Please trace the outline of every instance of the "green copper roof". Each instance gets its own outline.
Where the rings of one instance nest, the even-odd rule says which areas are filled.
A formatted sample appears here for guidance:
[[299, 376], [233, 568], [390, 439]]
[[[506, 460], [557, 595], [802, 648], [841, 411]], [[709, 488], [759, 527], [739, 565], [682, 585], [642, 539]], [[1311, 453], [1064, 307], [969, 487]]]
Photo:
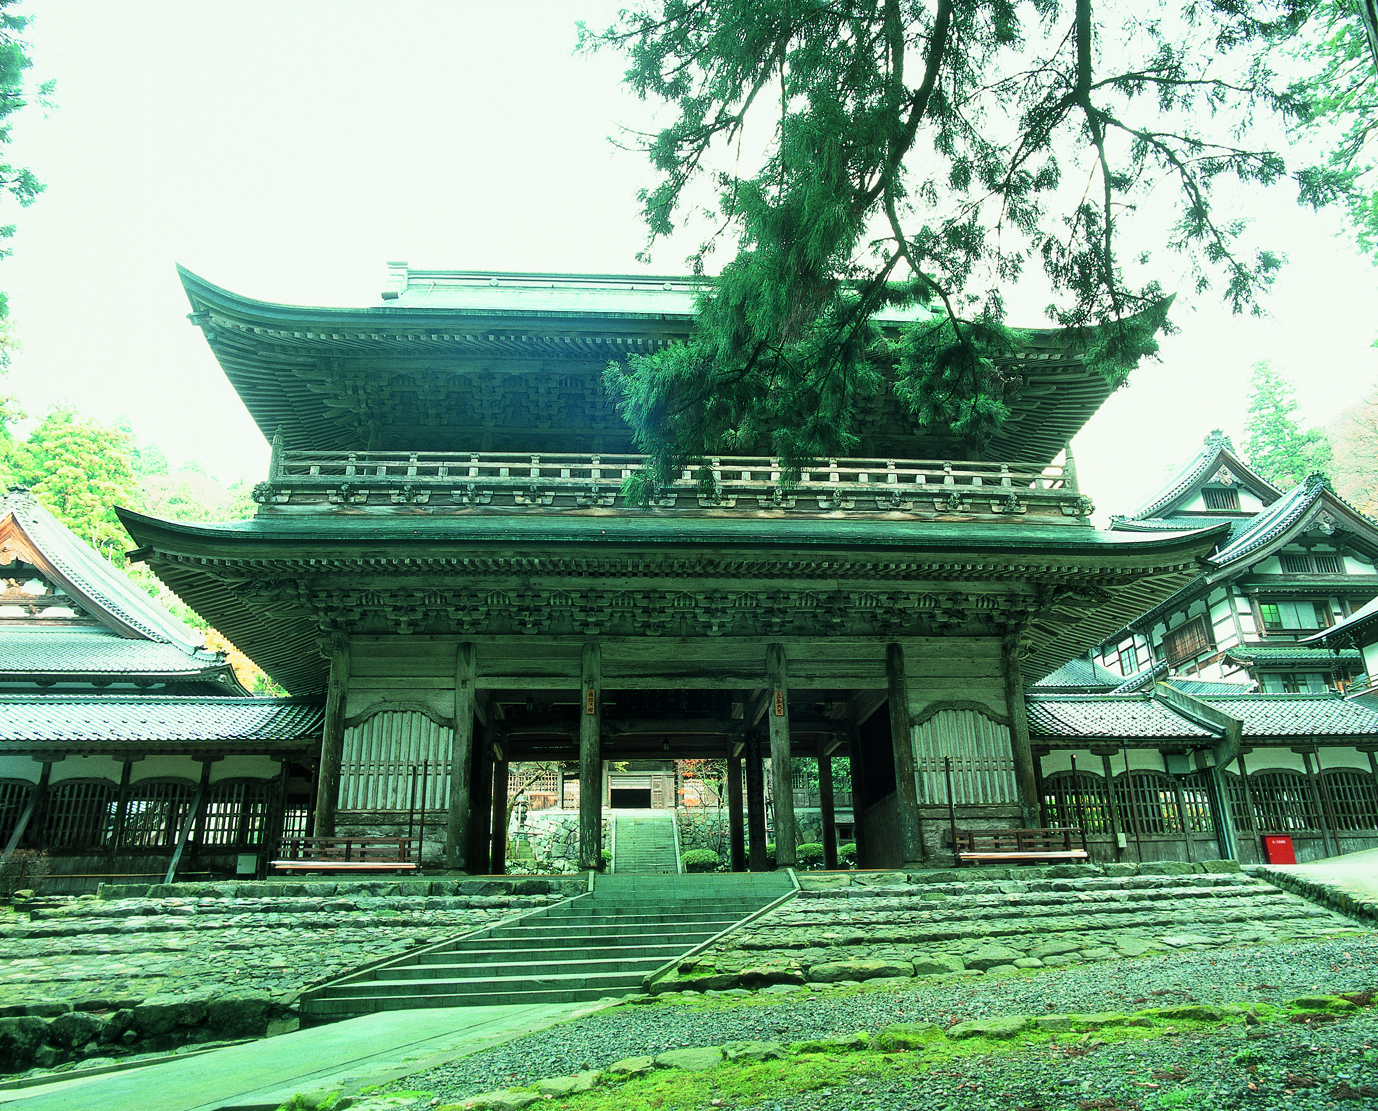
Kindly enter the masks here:
[[1289, 645], [1242, 645], [1226, 651], [1226, 657], [1240, 663], [1272, 665], [1294, 664], [1312, 669], [1328, 670], [1334, 663], [1361, 663], [1361, 653], [1354, 649], [1341, 649], [1335, 652], [1327, 648], [1298, 643]]
[[210, 653], [200, 654], [212, 657], [208, 660], [166, 642], [126, 639], [103, 627], [9, 627], [0, 632], [0, 675], [30, 674], [52, 676], [70, 675], [179, 676], [201, 675], [211, 666], [221, 662]]
[[105, 745], [207, 745], [228, 748], [287, 742], [306, 743], [319, 738], [324, 708], [319, 703], [294, 699], [187, 697], [140, 695], [0, 695], [0, 751], [27, 751], [40, 742], [44, 748], [78, 743], [88, 750]]
[[1224, 465], [1235, 479], [1243, 478], [1244, 484], [1257, 493], [1266, 504], [1281, 496], [1281, 492], [1236, 455], [1230, 438], [1218, 429], [1206, 436], [1203, 446], [1193, 458], [1176, 470], [1166, 483], [1130, 516], [1126, 521], [1148, 521], [1159, 517], [1164, 511], [1173, 509], [1195, 487], [1206, 482]]
[[1197, 695], [1198, 700], [1244, 722], [1244, 737], [1258, 739], [1313, 736], [1330, 738], [1347, 736], [1368, 737], [1378, 735], [1378, 711], [1347, 700], [1340, 693], [1302, 694], [1250, 694], [1233, 695]]
[[1050, 695], [1039, 694], [1028, 697], [1027, 708], [1031, 736], [1042, 737], [1100, 739], [1141, 739], [1213, 738], [1214, 734], [1175, 712], [1166, 704], [1148, 695]]
[[1120, 676], [1087, 657], [1080, 656], [1071, 660], [1033, 685], [1033, 691], [1039, 693], [1052, 693], [1075, 690], [1083, 693], [1108, 692], [1123, 681]]
[[1362, 647], [1374, 643], [1378, 638], [1378, 598], [1375, 598], [1332, 627], [1305, 639], [1302, 643], [1310, 645], [1338, 646], [1347, 644]]

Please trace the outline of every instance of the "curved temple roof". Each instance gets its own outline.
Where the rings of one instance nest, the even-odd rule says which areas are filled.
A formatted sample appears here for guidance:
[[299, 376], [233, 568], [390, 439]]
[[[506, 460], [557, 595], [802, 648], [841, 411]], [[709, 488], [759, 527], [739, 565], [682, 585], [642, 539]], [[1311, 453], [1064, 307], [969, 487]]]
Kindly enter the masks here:
[[[178, 268], [193, 312], [222, 368], [267, 439], [281, 431], [283, 447], [296, 450], [356, 450], [631, 451], [630, 432], [602, 388], [606, 364], [684, 341], [692, 332], [694, 299], [703, 285], [691, 279], [628, 275], [568, 275], [409, 270], [404, 267], [382, 306], [352, 309], [281, 305], [241, 297]], [[986, 458], [1043, 465], [1051, 461], [1115, 389], [1050, 332], [1033, 331], [1028, 349], [998, 362], [1025, 381], [1006, 424], [984, 449]], [[860, 416], [861, 455], [927, 458], [940, 442], [916, 436], [898, 401], [888, 394]], [[918, 318], [923, 309], [890, 314], [882, 323]]]

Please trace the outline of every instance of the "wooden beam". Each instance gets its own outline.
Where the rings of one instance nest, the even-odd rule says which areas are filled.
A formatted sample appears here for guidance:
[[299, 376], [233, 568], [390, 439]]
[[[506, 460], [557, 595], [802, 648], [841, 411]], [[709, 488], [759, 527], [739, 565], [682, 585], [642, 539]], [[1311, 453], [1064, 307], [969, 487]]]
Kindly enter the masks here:
[[331, 837], [335, 836], [335, 816], [339, 793], [345, 712], [349, 683], [350, 643], [347, 637], [337, 635], [332, 641], [326, 705], [323, 722], [321, 756], [318, 778], [314, 831], [316, 836]]
[[778, 867], [793, 867], [796, 863], [797, 840], [793, 798], [792, 767], [790, 733], [788, 677], [784, 650], [781, 645], [772, 643], [767, 646], [766, 669], [770, 687], [770, 708], [767, 714], [775, 808], [776, 862]]
[[909, 710], [905, 652], [900, 644], [892, 643], [887, 647], [886, 666], [892, 745], [894, 756], [897, 801], [899, 810], [902, 855], [903, 863], [916, 863], [922, 860], [922, 842], [919, 821], [912, 724]]
[[466, 865], [469, 824], [473, 735], [476, 705], [474, 679], [476, 667], [476, 651], [473, 643], [463, 642], [457, 646], [454, 704], [454, 732], [451, 763], [445, 851], [445, 867], [452, 869], [464, 869]]
[[579, 707], [580, 797], [579, 823], [580, 863], [582, 868], [596, 870], [601, 864], [602, 842], [602, 788], [601, 722], [602, 718], [601, 647], [596, 640], [588, 640], [583, 647], [581, 662], [581, 703]]

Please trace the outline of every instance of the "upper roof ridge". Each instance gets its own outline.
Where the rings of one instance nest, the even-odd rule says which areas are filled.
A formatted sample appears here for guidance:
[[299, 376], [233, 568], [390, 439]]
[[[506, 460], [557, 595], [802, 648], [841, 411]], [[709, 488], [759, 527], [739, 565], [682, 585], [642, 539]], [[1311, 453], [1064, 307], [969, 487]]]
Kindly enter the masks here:
[[1160, 488], [1124, 521], [1142, 521], [1160, 516], [1165, 509], [1171, 508], [1198, 483], [1206, 481], [1223, 466], [1230, 472], [1229, 481], [1242, 479], [1261, 494], [1265, 504], [1271, 504], [1284, 494], [1280, 489], [1260, 475], [1236, 452], [1230, 437], [1220, 429], [1213, 429], [1204, 438], [1202, 448], [1185, 464], [1172, 474]]

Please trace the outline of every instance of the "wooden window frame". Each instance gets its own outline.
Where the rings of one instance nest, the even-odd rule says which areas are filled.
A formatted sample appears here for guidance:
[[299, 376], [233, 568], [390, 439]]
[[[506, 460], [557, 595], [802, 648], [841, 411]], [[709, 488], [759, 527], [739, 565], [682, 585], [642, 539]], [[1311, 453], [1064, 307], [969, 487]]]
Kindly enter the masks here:
[[[1206, 615], [1198, 615], [1189, 619], [1182, 624], [1165, 632], [1161, 643], [1164, 656], [1170, 666], [1190, 661], [1203, 654], [1213, 651], [1216, 647], [1213, 630]], [[1189, 651], [1183, 651], [1181, 645], [1194, 632], [1196, 636]]]

